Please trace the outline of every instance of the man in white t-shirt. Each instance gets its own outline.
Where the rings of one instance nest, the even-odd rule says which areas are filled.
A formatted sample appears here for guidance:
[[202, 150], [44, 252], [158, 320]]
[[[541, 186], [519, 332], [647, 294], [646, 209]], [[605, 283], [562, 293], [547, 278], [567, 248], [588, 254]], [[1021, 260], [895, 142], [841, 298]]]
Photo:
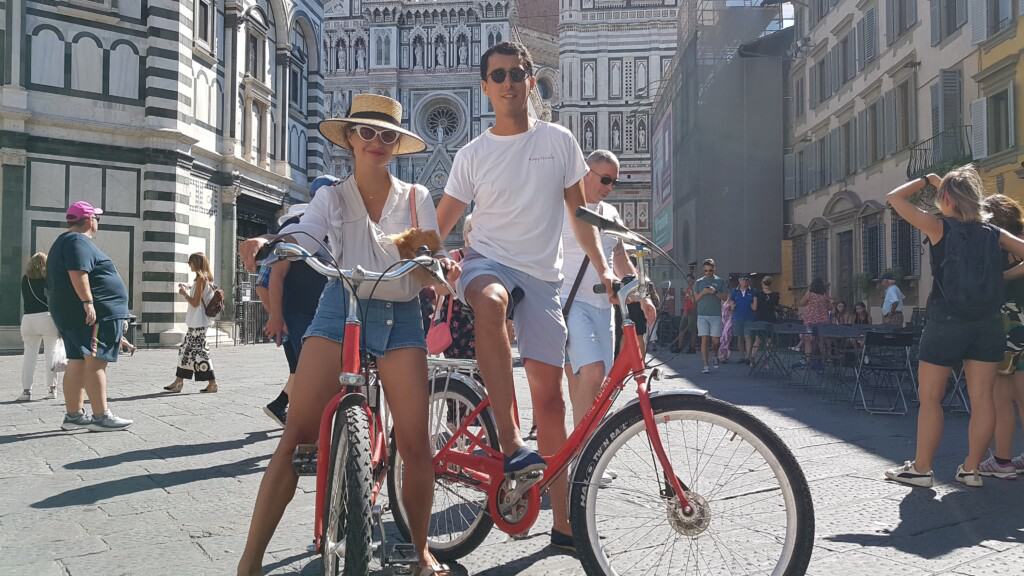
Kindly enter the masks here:
[[[481, 86], [495, 112], [496, 124], [457, 152], [444, 195], [437, 210], [440, 235], [445, 238], [472, 202], [473, 206], [473, 242], [463, 262], [457, 289], [474, 310], [477, 360], [494, 412], [501, 447], [505, 455], [505, 472], [527, 485], [538, 480], [547, 463], [537, 452], [524, 445], [515, 420], [511, 349], [504, 324], [509, 304], [515, 306], [513, 320], [530, 387], [540, 451], [552, 455], [566, 443], [565, 406], [560, 387], [566, 334], [559, 298], [562, 257], [561, 232], [567, 209], [572, 214], [585, 203], [582, 180], [588, 170], [584, 158], [571, 132], [560, 126], [529, 118], [528, 97], [536, 82], [529, 53], [521, 44], [501, 43], [488, 50], [481, 58]], [[550, 540], [555, 547], [572, 548], [566, 479], [562, 477], [550, 485], [554, 524]], [[604, 258], [596, 229], [574, 217], [573, 228], [578, 242], [590, 257], [598, 276], [610, 291], [614, 277]], [[524, 296], [518, 303], [510, 303], [510, 293], [518, 287]]]
[[904, 295], [896, 283], [895, 275], [892, 273], [884, 273], [881, 279], [881, 284], [884, 289], [884, 297], [882, 309], [883, 319], [883, 323], [887, 325], [894, 325], [900, 327], [904, 327]]

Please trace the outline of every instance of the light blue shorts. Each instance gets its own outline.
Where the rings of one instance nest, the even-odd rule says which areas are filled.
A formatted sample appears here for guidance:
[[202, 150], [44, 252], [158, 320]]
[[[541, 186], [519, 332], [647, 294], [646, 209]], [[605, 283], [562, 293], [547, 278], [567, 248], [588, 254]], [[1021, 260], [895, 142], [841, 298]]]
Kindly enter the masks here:
[[564, 353], [566, 342], [566, 327], [561, 311], [560, 297], [561, 282], [547, 282], [499, 263], [469, 249], [462, 261], [462, 273], [455, 288], [465, 301], [465, 288], [478, 276], [491, 276], [497, 279], [510, 294], [518, 286], [523, 292], [523, 297], [516, 307], [513, 319], [521, 357], [561, 368], [564, 363]]
[[710, 316], [698, 315], [697, 322], [697, 326], [698, 336], [702, 337], [709, 336], [715, 338], [720, 338], [722, 331], [722, 321], [721, 316]]
[[[419, 300], [415, 299], [407, 302], [395, 302], [372, 299], [361, 301], [359, 315], [362, 322], [362, 349], [377, 357], [384, 356], [387, 351], [403, 348], [420, 348], [426, 350], [425, 338]], [[315, 317], [306, 332], [304, 337], [319, 336], [339, 343], [343, 342], [348, 303], [348, 290], [343, 287], [341, 281], [332, 278], [325, 287], [321, 295]]]
[[582, 367], [595, 363], [603, 363], [605, 375], [611, 369], [614, 355], [614, 323], [612, 308], [601, 308], [575, 300], [569, 311], [567, 321], [568, 330], [567, 361], [575, 374], [579, 373]]

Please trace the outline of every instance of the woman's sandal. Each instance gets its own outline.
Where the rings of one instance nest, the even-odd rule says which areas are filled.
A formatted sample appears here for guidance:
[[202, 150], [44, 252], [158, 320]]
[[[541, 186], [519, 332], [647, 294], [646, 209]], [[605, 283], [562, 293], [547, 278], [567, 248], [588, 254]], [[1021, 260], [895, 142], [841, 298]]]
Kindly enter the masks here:
[[184, 384], [183, 380], [182, 382], [175, 382], [162, 388], [166, 391], [176, 393], [181, 392]]
[[412, 572], [412, 576], [453, 576], [454, 572], [447, 564], [435, 564], [429, 567], [421, 566], [416, 566]]
[[208, 384], [206, 387], [200, 390], [201, 393], [216, 393], [218, 390], [218, 385], [216, 384]]

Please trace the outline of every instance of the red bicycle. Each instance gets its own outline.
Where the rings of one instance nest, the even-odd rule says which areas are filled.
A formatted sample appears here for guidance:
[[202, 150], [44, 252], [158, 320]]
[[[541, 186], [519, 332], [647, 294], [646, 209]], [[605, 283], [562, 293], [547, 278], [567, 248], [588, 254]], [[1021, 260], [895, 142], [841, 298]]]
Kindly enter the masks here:
[[[347, 282], [349, 304], [344, 333], [339, 391], [326, 405], [321, 416], [317, 443], [298, 446], [293, 457], [293, 466], [299, 476], [316, 476], [316, 490], [313, 550], [322, 554], [324, 575], [367, 575], [376, 552], [381, 566], [392, 564], [411, 565], [417, 562], [415, 551], [410, 544], [387, 545], [382, 519], [384, 509], [378, 502], [389, 467], [389, 417], [374, 359], [360, 351], [361, 334], [360, 303], [357, 295], [360, 284], [395, 281], [420, 268], [430, 271], [437, 281], [447, 285], [437, 260], [424, 248], [416, 258], [399, 261], [391, 272], [371, 272], [363, 269], [345, 270], [325, 264], [298, 245], [276, 241], [265, 246], [256, 257], [266, 263], [270, 251], [278, 259], [303, 260], [320, 274]], [[374, 523], [378, 529], [375, 538]]]
[[[696, 390], [651, 391], [660, 374], [656, 368], [648, 375], [634, 324], [627, 320], [623, 327], [623, 344], [595, 403], [558, 453], [546, 456], [548, 466], [540, 482], [525, 486], [505, 476], [489, 401], [471, 363], [454, 361], [431, 379], [430, 428], [434, 454], [435, 490], [428, 539], [433, 554], [442, 560], [454, 560], [469, 554], [484, 540], [493, 526], [511, 535], [525, 535], [538, 518], [542, 493], [562, 472], [571, 472], [570, 513], [575, 545], [587, 574], [757, 574], [796, 575], [805, 573], [812, 553], [814, 532], [813, 504], [807, 482], [793, 454], [770, 428], [748, 412]], [[652, 242], [617, 223], [581, 208], [577, 215], [602, 230], [637, 246], [638, 278], [645, 278], [646, 257], [659, 250]], [[647, 282], [634, 279], [616, 287], [624, 318], [629, 318], [624, 304], [631, 295], [645, 296]], [[402, 463], [397, 451], [392, 451], [389, 494], [401, 493]], [[400, 500], [392, 509], [399, 530], [409, 538], [408, 522]], [[613, 409], [619, 394], [632, 379], [638, 397]], [[600, 487], [602, 477], [611, 470], [618, 476], [607, 488]]]

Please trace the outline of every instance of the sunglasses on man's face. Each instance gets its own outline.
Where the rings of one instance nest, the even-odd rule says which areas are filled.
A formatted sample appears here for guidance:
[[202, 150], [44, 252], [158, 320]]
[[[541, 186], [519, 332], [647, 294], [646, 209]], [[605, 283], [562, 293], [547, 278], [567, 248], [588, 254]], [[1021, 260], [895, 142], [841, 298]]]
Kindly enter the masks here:
[[357, 126], [353, 131], [364, 141], [371, 142], [378, 137], [383, 144], [390, 145], [398, 141], [400, 135], [397, 131], [391, 130], [381, 130], [368, 126]]
[[600, 181], [601, 184], [607, 186], [613, 186], [617, 184], [617, 180], [609, 176], [601, 176]]
[[522, 83], [530, 74], [528, 71], [521, 68], [513, 68], [508, 70], [502, 69], [496, 69], [490, 72], [488, 76], [494, 82], [500, 84], [505, 82], [506, 78], [510, 78], [513, 83]]

